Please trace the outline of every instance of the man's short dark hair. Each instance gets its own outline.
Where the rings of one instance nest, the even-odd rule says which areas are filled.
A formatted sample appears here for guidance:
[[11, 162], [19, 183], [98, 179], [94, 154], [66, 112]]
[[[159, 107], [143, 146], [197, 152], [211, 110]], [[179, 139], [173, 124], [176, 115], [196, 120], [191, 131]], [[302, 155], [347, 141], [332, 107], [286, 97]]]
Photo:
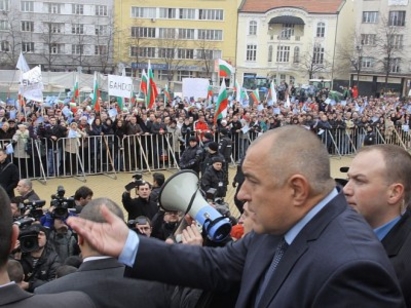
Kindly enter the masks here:
[[80, 200], [81, 198], [85, 199], [89, 196], [93, 197], [93, 192], [89, 187], [85, 186], [80, 186], [76, 191], [74, 195], [74, 200]]
[[7, 153], [5, 149], [1, 148], [0, 147], [0, 152], [6, 155], [7, 155]]
[[0, 269], [6, 265], [10, 251], [11, 244], [12, 226], [13, 221], [11, 209], [10, 204], [10, 200], [7, 194], [4, 189], [0, 185]]
[[7, 263], [7, 273], [9, 277], [10, 281], [15, 281], [13, 282], [18, 283], [22, 282], [24, 275], [23, 267], [19, 261], [11, 259], [9, 259]]
[[67, 265], [61, 265], [63, 266], [59, 266], [56, 271], [56, 278], [60, 278], [64, 276], [68, 275], [77, 271], [77, 268], [73, 266]]
[[164, 183], [165, 181], [165, 177], [164, 174], [160, 173], [156, 172], [158, 173], [153, 173], [153, 179], [157, 184], [160, 188]]
[[83, 262], [81, 257], [79, 256], [70, 256], [65, 260], [63, 265], [67, 265], [72, 266], [76, 268], [79, 268], [82, 263]]

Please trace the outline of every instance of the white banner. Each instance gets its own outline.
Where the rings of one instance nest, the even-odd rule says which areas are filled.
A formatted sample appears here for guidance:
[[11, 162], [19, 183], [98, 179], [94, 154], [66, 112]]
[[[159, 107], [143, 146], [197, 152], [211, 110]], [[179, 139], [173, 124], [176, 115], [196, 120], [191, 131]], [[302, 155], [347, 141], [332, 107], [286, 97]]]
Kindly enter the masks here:
[[205, 78], [183, 78], [182, 83], [182, 87], [183, 97], [188, 97], [189, 99], [193, 97], [195, 101], [199, 98], [207, 98], [207, 95], [209, 83], [209, 79]]
[[114, 75], [108, 75], [108, 94], [111, 96], [130, 98], [132, 94], [133, 88], [133, 83], [131, 78], [130, 77]]
[[33, 100], [39, 102], [43, 102], [43, 95], [42, 91], [44, 87], [43, 85], [42, 78], [41, 70], [39, 66], [37, 66], [25, 73], [21, 73], [19, 92], [28, 100]]

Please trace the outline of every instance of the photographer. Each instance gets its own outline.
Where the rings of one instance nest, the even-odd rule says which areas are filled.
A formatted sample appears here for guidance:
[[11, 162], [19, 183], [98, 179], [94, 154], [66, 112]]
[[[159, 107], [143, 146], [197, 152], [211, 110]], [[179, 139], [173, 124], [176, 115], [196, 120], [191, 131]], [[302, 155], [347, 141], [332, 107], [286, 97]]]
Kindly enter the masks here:
[[25, 276], [24, 281], [28, 283], [26, 291], [33, 292], [35, 288], [51, 280], [55, 279], [56, 273], [56, 269], [61, 265], [60, 260], [56, 252], [54, 252], [50, 245], [47, 244], [47, 230], [39, 224], [32, 224], [25, 229], [19, 236], [19, 243], [16, 245], [15, 250], [14, 258], [22, 264]]
[[23, 215], [21, 205], [22, 200], [21, 197], [14, 197], [10, 199], [10, 205], [12, 213], [13, 221], [15, 221], [17, 220]]
[[[131, 183], [126, 186], [126, 190], [122, 196], [122, 203], [125, 209], [129, 213], [128, 220], [140, 216], [145, 216], [152, 219], [157, 212], [157, 204], [150, 199], [151, 188], [148, 182], [142, 181], [137, 181]], [[130, 192], [132, 188], [130, 184], [134, 184], [136, 194], [139, 197], [135, 198], [131, 198]]]
[[151, 236], [159, 239], [164, 241], [174, 233], [180, 221], [179, 211], [167, 211], [159, 210], [152, 220], [152, 225], [153, 227]]
[[164, 174], [160, 173], [153, 173], [153, 182], [150, 198], [153, 202], [157, 203], [159, 194], [165, 181], [165, 177]]
[[139, 234], [144, 235], [148, 237], [151, 237], [152, 231], [152, 227], [151, 222], [149, 218], [145, 216], [139, 216], [133, 220], [128, 221], [128, 224], [129, 228], [135, 231]]
[[21, 195], [22, 200], [36, 201], [41, 199], [40, 198], [37, 194], [36, 194], [32, 188], [32, 184], [31, 180], [27, 179], [21, 179], [18, 183], [16, 188], [17, 192]]

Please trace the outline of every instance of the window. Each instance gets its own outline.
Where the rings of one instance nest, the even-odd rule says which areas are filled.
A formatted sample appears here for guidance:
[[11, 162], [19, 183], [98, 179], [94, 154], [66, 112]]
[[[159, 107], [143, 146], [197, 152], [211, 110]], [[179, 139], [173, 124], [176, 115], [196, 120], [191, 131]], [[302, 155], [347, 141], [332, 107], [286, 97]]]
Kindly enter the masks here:
[[10, 29], [10, 26], [7, 20], [0, 20], [0, 31], [6, 31]]
[[148, 18], [155, 18], [156, 16], [156, 8], [146, 7], [132, 7], [131, 9], [131, 13], [132, 17], [137, 18], [135, 17]]
[[194, 29], [179, 29], [178, 32], [178, 38], [181, 39], [194, 39]]
[[216, 59], [220, 59], [222, 54], [221, 51], [222, 50], [213, 50], [203, 49], [198, 49], [196, 52], [197, 54], [196, 58], [199, 59], [207, 60]]
[[80, 55], [83, 54], [83, 45], [75, 44], [73, 44], [72, 47], [72, 54]]
[[159, 70], [158, 73], [158, 80], [168, 80], [168, 77], [169, 71], [165, 70]]
[[249, 26], [249, 35], [256, 35], [257, 33], [257, 22], [255, 21], [250, 21]]
[[50, 54], [63, 54], [64, 52], [64, 44], [58, 44], [54, 43], [56, 44], [51, 44], [47, 45], [46, 43], [46, 47]]
[[281, 32], [280, 39], [290, 39], [290, 37], [294, 35], [294, 24], [284, 23], [286, 24], [282, 24], [282, 28]]
[[33, 32], [34, 30], [34, 22], [32, 21], [22, 21], [21, 24], [21, 31], [24, 32]]
[[160, 18], [171, 19], [175, 19], [176, 17], [176, 9], [174, 8], [160, 8]]
[[389, 26], [405, 26], [405, 20], [406, 12], [404, 11], [390, 11], [389, 14], [389, 20], [388, 22]]
[[289, 76], [289, 80], [290, 84], [295, 84], [295, 77], [293, 76]]
[[293, 63], [297, 63], [296, 64], [300, 62], [300, 48], [297, 46], [295, 47], [294, 48]]
[[159, 28], [159, 38], [174, 39], [177, 37], [176, 29], [174, 28]]
[[95, 35], [99, 36], [106, 35], [107, 35], [108, 31], [107, 30], [107, 26], [105, 25], [96, 25], [95, 28]]
[[57, 3], [49, 3], [48, 6], [48, 12], [54, 14], [61, 14], [61, 4]]
[[361, 37], [361, 44], [363, 45], [374, 46], [376, 43], [376, 35], [374, 34], [362, 34]]
[[134, 38], [155, 38], [155, 32], [156, 28], [148, 27], [132, 27], [131, 30], [131, 36]]
[[45, 29], [48, 29], [48, 32], [51, 33], [64, 33], [64, 24], [60, 23], [45, 23], [44, 26]]
[[193, 76], [193, 72], [191, 71], [178, 71], [178, 81], [182, 81], [183, 78], [192, 78]]
[[131, 56], [139, 57], [154, 58], [155, 58], [155, 47], [140, 47], [132, 46], [131, 49]]
[[72, 25], [72, 34], [84, 34], [84, 25], [82, 24], [78, 24], [80, 25]]
[[24, 12], [33, 12], [34, 10], [34, 2], [32, 1], [22, 1], [21, 4], [21, 11]]
[[362, 57], [361, 62], [361, 68], [364, 69], [369, 69], [374, 67], [374, 65], [375, 59], [372, 57]]
[[198, 39], [201, 40], [222, 40], [222, 30], [215, 30], [199, 29], [198, 32]]
[[195, 9], [184, 9], [180, 8], [179, 11], [179, 19], [195, 19]]
[[271, 44], [268, 49], [268, 62], [271, 63], [273, 58], [273, 47]]
[[249, 44], [251, 45], [247, 45], [246, 52], [246, 61], [256, 61], [257, 47], [257, 45], [253, 45]]
[[325, 24], [324, 22], [321, 22], [317, 23], [316, 37], [325, 37]]
[[7, 52], [11, 51], [10, 50], [10, 45], [8, 41], [2, 41], [0, 45], [0, 51]]
[[22, 42], [22, 52], [33, 53], [34, 51], [34, 42]]
[[369, 23], [374, 24], [378, 23], [378, 11], [364, 11], [363, 14], [362, 19], [362, 23]]
[[106, 5], [96, 5], [95, 8], [95, 15], [100, 16], [107, 16], [108, 14], [108, 9]]
[[178, 49], [177, 52], [177, 58], [182, 59], [194, 59], [194, 49]]
[[79, 15], [83, 15], [84, 13], [84, 5], [82, 4], [72, 4], [72, 14]]
[[202, 20], [223, 20], [223, 10], [219, 9], [200, 9], [199, 12], [199, 19]]
[[290, 50], [290, 46], [286, 46], [280, 45], [281, 46], [277, 46], [277, 56], [276, 61], [281, 63], [285, 63], [289, 62]]
[[173, 48], [159, 48], [159, 52], [158, 57], [160, 58], [173, 59], [175, 56], [175, 52]]
[[399, 73], [400, 71], [400, 60], [402, 59], [398, 58], [393, 58], [392, 60], [391, 58], [390, 65], [390, 72], [393, 73]]
[[315, 64], [323, 64], [324, 62], [324, 47], [323, 47], [320, 45], [316, 45], [315, 47], [314, 45], [313, 52], [312, 63]]
[[[0, 0], [0, 11], [9, 11], [9, 0]], [[4, 51], [3, 49], [2, 51]]]
[[94, 54], [97, 55], [106, 55], [107, 53], [107, 46], [105, 45], [95, 45], [95, 49]]
[[389, 45], [393, 47], [395, 49], [402, 49], [403, 47], [403, 35], [390, 35], [388, 39], [389, 41]]

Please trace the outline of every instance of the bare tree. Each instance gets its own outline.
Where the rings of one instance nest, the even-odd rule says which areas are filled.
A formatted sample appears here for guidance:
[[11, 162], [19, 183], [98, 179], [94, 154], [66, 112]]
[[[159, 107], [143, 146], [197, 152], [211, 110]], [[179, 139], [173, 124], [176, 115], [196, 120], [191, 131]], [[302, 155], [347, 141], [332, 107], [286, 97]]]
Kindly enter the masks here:
[[42, 53], [40, 55], [46, 63], [48, 70], [52, 69], [54, 63], [58, 61], [59, 57], [58, 55], [64, 53], [64, 51], [60, 43], [62, 39], [62, 34], [64, 34], [64, 23], [60, 21], [58, 23], [53, 14], [47, 14], [46, 20], [43, 21], [41, 28], [41, 32], [40, 36], [41, 40], [44, 44], [44, 48]]
[[[110, 67], [112, 66], [113, 44], [114, 36], [116, 31], [116, 27], [113, 16], [110, 16], [110, 20], [109, 24], [102, 22], [98, 22], [94, 25], [95, 29], [95, 38], [94, 40], [95, 44], [93, 54], [97, 57], [96, 62], [96, 66], [101, 67], [101, 71], [104, 72]], [[106, 20], [106, 18], [103, 19]]]
[[213, 42], [208, 41], [204, 39], [196, 41], [197, 53], [197, 59], [200, 60], [203, 65], [203, 71], [206, 78], [211, 78], [211, 75], [213, 70], [215, 58], [216, 58], [214, 54], [216, 46], [217, 45]]
[[21, 48], [22, 39], [21, 24], [19, 16], [21, 13], [13, 8], [8, 11], [2, 11], [0, 15], [0, 19], [2, 24], [3, 31], [0, 31], [0, 42], [1, 46], [0, 51], [0, 63], [3, 68], [14, 68], [16, 64]]
[[327, 59], [327, 55], [323, 47], [319, 45], [308, 46], [308, 52], [305, 52], [300, 58], [297, 64], [298, 69], [304, 71], [309, 79], [316, 77], [320, 77], [319, 75], [320, 73], [324, 74], [328, 74], [332, 68], [332, 64]]
[[385, 81], [384, 88], [386, 88], [388, 83], [388, 79], [391, 73], [398, 73], [400, 70], [399, 61], [399, 57], [402, 53], [403, 45], [403, 28], [397, 21], [393, 20], [388, 20], [385, 18], [381, 18], [381, 26], [377, 29], [376, 48], [380, 57], [378, 60], [381, 66], [381, 70], [385, 76]]
[[87, 39], [88, 39], [85, 32], [86, 30], [85, 24], [82, 23], [82, 18], [79, 16], [74, 16], [71, 22], [72, 47], [71, 58], [74, 64], [81, 67], [88, 65], [86, 58], [85, 48]]

